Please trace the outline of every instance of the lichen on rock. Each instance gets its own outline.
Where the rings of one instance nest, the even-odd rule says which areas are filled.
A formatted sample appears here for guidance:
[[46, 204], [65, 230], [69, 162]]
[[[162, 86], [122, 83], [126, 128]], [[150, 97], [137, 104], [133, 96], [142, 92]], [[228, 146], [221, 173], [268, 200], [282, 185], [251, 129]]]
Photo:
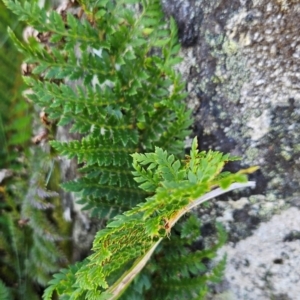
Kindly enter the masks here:
[[[271, 190], [278, 195], [291, 196], [298, 191], [299, 176], [297, 171], [299, 162], [298, 151], [300, 139], [296, 133], [300, 122], [298, 111], [300, 103], [299, 71], [300, 67], [300, 38], [298, 34], [298, 25], [300, 18], [300, 4], [296, 1], [263, 0], [259, 1], [229, 1], [225, 0], [211, 1], [178, 1], [176, 5], [171, 1], [164, 0], [165, 11], [170, 12], [179, 23], [179, 27], [190, 28], [195, 14], [183, 21], [183, 9], [176, 10], [175, 7], [185, 7], [185, 12], [192, 11], [201, 13], [201, 21], [198, 29], [196, 43], [192, 45], [183, 45], [182, 53], [184, 60], [179, 68], [188, 83], [187, 85], [189, 106], [193, 107], [196, 120], [194, 131], [200, 138], [200, 144], [203, 149], [211, 148], [242, 156], [245, 165], [260, 165], [261, 169], [260, 180], [263, 180], [263, 188], [256, 192], [267, 193]], [[280, 110], [290, 110], [293, 121], [282, 120], [281, 124], [276, 118]], [[280, 179], [282, 187], [275, 187], [268, 184], [276, 177]], [[181, 40], [185, 40], [184, 29], [181, 33]], [[277, 158], [271, 162], [269, 158], [271, 154]], [[293, 181], [294, 188], [285, 189]], [[289, 109], [292, 100], [294, 109]], [[293, 162], [287, 167], [287, 161]], [[280, 138], [284, 134], [286, 138]]]
[[[187, 83], [188, 105], [193, 108], [195, 117], [194, 132], [198, 136], [201, 150], [213, 149], [241, 156], [243, 165], [232, 164], [230, 170], [235, 171], [242, 167], [259, 164], [260, 168], [253, 177], [257, 184], [256, 189], [239, 195], [232, 194], [226, 198], [229, 202], [217, 201], [207, 210], [199, 209], [202, 221], [206, 224], [212, 223], [215, 217], [225, 225], [231, 242], [226, 249], [229, 253], [228, 267], [226, 271], [226, 279], [231, 278], [236, 271], [235, 279], [223, 283], [223, 291], [217, 287], [212, 299], [272, 299], [295, 299], [299, 293], [299, 275], [296, 269], [295, 257], [288, 259], [283, 258], [283, 265], [268, 261], [267, 257], [260, 257], [265, 264], [265, 269], [259, 267], [260, 273], [251, 272], [251, 267], [247, 269], [242, 263], [249, 259], [242, 248], [245, 238], [255, 246], [260, 245], [260, 250], [287, 248], [287, 253], [295, 251], [287, 244], [272, 244], [273, 242], [259, 240], [258, 234], [269, 235], [262, 229], [254, 230], [261, 226], [275, 214], [289, 215], [290, 211], [285, 214], [287, 206], [298, 206], [299, 200], [300, 164], [300, 84], [300, 38], [299, 34], [300, 4], [298, 0], [205, 0], [201, 1], [181, 0], [176, 6], [185, 6], [187, 11], [201, 11], [201, 23], [198, 29], [196, 42], [191, 45], [184, 44], [181, 52], [184, 59], [179, 68]], [[163, 5], [180, 23], [180, 28], [189, 28], [192, 23], [190, 19], [180, 19], [180, 10], [171, 9], [175, 4], [170, 0], [163, 0]], [[249, 272], [255, 279], [239, 289], [238, 277], [246, 278]], [[277, 217], [277, 224], [271, 223], [275, 231], [280, 230], [284, 217]], [[232, 202], [239, 202], [246, 197], [247, 201], [238, 209]], [[242, 266], [239, 272], [231, 259], [235, 259]], [[267, 273], [268, 268], [274, 270], [274, 281]], [[185, 39], [184, 32], [180, 30], [181, 40]], [[259, 277], [266, 275], [265, 282]], [[292, 286], [285, 281], [293, 281]], [[298, 214], [293, 209], [294, 217]]]

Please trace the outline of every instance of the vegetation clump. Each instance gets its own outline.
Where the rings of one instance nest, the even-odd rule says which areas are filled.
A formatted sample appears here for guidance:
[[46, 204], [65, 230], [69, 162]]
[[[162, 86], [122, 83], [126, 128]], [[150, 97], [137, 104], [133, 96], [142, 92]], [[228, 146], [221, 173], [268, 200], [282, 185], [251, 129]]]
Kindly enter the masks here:
[[[24, 45], [10, 29], [10, 36], [32, 71], [23, 78], [32, 91], [27, 96], [33, 103], [43, 109], [50, 123], [56, 126], [71, 126], [70, 132], [78, 134], [79, 139], [64, 142], [52, 139], [49, 143], [52, 147], [51, 156], [63, 155], [70, 159], [76, 158], [79, 165], [80, 177], [72, 181], [61, 183], [64, 190], [77, 193], [84, 210], [90, 210], [92, 217], [107, 218], [107, 227], [97, 233], [93, 245], [93, 253], [84, 260], [69, 267], [54, 275], [42, 298], [51, 300], [55, 293], [61, 299], [152, 299], [201, 299], [207, 291], [207, 282], [220, 279], [225, 263], [225, 258], [208, 274], [203, 259], [214, 257], [218, 248], [224, 244], [227, 236], [221, 226], [217, 225], [219, 240], [211, 249], [192, 251], [190, 246], [199, 236], [200, 221], [192, 214], [177, 224], [179, 218], [201, 203], [224, 192], [220, 189], [241, 187], [249, 185], [243, 171], [233, 174], [221, 171], [226, 163], [237, 158], [217, 152], [198, 152], [196, 138], [193, 142], [190, 156], [183, 157], [185, 137], [189, 135], [192, 122], [191, 113], [183, 101], [186, 95], [181, 77], [173, 68], [180, 61], [176, 25], [172, 18], [167, 26], [164, 20], [159, 0], [125, 0], [71, 1], [64, 10], [48, 12], [31, 1], [3, 0], [7, 7], [37, 31]], [[41, 255], [38, 259], [41, 265], [46, 257]], [[243, 181], [244, 185], [233, 185]], [[41, 232], [45, 232], [45, 227], [41, 226]], [[45, 193], [44, 198], [53, 195]]]

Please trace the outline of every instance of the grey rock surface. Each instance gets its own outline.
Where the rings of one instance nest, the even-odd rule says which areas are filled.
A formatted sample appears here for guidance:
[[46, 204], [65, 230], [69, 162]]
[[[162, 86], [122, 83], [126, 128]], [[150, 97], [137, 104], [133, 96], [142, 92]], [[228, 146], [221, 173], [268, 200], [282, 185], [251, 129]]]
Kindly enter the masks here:
[[298, 267], [300, 263], [300, 212], [298, 208], [293, 207], [278, 215], [273, 216], [269, 222], [261, 224], [257, 230], [249, 237], [235, 244], [229, 244], [224, 247], [220, 253], [221, 254], [227, 253], [228, 263], [226, 269], [226, 275], [223, 284], [223, 291], [212, 299], [226, 299], [247, 300], [289, 299], [298, 300], [300, 295], [300, 272]]
[[[209, 0], [203, 1], [181, 0], [177, 1], [163, 0], [164, 8], [168, 15], [173, 15], [178, 24], [180, 40], [183, 46], [182, 53], [184, 60], [179, 68], [187, 82], [188, 97], [189, 104], [194, 110], [196, 120], [194, 131], [199, 137], [201, 149], [214, 149], [242, 156], [242, 166], [260, 165], [261, 169], [254, 176], [257, 182], [256, 194], [264, 193], [270, 197], [278, 196], [289, 197], [299, 192], [300, 173], [299, 171], [300, 137], [298, 133], [300, 128], [300, 92], [299, 88], [300, 68], [300, 38], [298, 32], [300, 17], [300, 1], [262, 0], [258, 1], [234, 0]], [[237, 170], [241, 165], [232, 164], [232, 170]]]
[[195, 118], [194, 134], [198, 136], [201, 150], [213, 149], [241, 156], [241, 163], [234, 163], [229, 166], [230, 172], [253, 165], [259, 165], [261, 169], [250, 177], [258, 183], [256, 189], [240, 193], [233, 193], [219, 201], [214, 201], [209, 209], [198, 208], [198, 213], [204, 223], [203, 228], [210, 228], [216, 219], [224, 224], [229, 234], [229, 243], [222, 251], [228, 253], [228, 264], [226, 270], [226, 279], [221, 286], [215, 286], [215, 293], [210, 299], [282, 299], [300, 299], [300, 275], [298, 269], [300, 254], [299, 242], [300, 218], [299, 207], [300, 159], [300, 38], [299, 32], [300, 12], [300, 2], [296, 0], [161, 0], [167, 16], [172, 15], [177, 22], [184, 60], [178, 68], [187, 82], [188, 104], [193, 110]]

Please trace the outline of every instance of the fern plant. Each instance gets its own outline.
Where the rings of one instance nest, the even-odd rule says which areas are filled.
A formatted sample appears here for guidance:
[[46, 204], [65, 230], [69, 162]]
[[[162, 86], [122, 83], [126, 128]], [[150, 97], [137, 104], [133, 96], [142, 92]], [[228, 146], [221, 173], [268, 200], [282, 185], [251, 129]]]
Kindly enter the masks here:
[[[156, 291], [161, 299], [174, 299], [171, 295], [198, 298], [206, 292], [205, 281], [218, 278], [224, 265], [224, 260], [209, 274], [203, 274], [204, 266], [200, 261], [204, 258], [211, 258], [224, 240], [225, 233], [219, 228], [220, 241], [211, 250], [193, 253], [187, 249], [191, 240], [188, 233], [195, 221], [192, 217], [182, 224], [181, 234], [171, 230], [181, 216], [198, 204], [224, 192], [217, 187], [240, 187], [230, 184], [236, 181], [246, 181], [244, 174], [220, 173], [225, 163], [233, 158], [217, 152], [198, 153], [196, 139], [193, 144], [190, 157], [183, 161], [183, 140], [190, 132], [189, 128], [192, 123], [191, 113], [182, 101], [186, 96], [181, 78], [172, 67], [182, 60], [178, 57], [179, 47], [175, 22], [171, 18], [169, 26], [164, 22], [159, 0], [126, 0], [72, 1], [65, 10], [47, 12], [34, 3], [27, 2], [23, 5], [13, 0], [4, 0], [5, 4], [24, 21], [37, 30], [27, 44], [21, 43], [10, 29], [9, 32], [17, 47], [25, 56], [26, 63], [33, 67], [32, 76], [23, 77], [34, 93], [27, 95], [35, 103], [44, 108], [50, 119], [59, 126], [72, 125], [71, 132], [80, 134], [82, 138], [68, 142], [53, 140], [50, 144], [58, 154], [77, 159], [80, 166], [81, 178], [61, 184], [67, 191], [76, 192], [80, 198], [80, 203], [96, 217], [109, 219], [107, 227], [96, 235], [93, 246], [94, 253], [84, 260], [56, 274], [44, 294], [44, 299], [52, 299], [54, 292], [63, 299], [112, 299], [120, 296], [145, 265], [155, 251], [154, 259], [123, 295], [127, 299], [134, 296], [138, 299], [157, 298]], [[181, 254], [186, 254], [185, 269], [175, 271], [174, 261], [180, 261]], [[163, 265], [171, 270], [165, 277], [165, 282], [160, 283], [157, 276]], [[171, 247], [171, 260], [161, 259]], [[149, 285], [158, 288], [155, 290], [149, 289]]]
[[[140, 1], [111, 1], [89, 2], [82, 6], [88, 20], [81, 21], [68, 13], [66, 19], [66, 25], [58, 13], [53, 11], [48, 15], [33, 2], [22, 7], [18, 2], [5, 1], [9, 8], [20, 15], [22, 20], [29, 22], [40, 32], [40, 36], [49, 36], [49, 40], [42, 46], [33, 39], [28, 47], [22, 44], [10, 33], [18, 47], [26, 56], [26, 63], [39, 64], [34, 70], [35, 77], [26, 77], [25, 80], [35, 92], [27, 97], [46, 109], [50, 119], [59, 119], [58, 125], [66, 125], [72, 123], [71, 131], [83, 134], [82, 140], [65, 143], [56, 141], [51, 144], [60, 153], [66, 155], [70, 158], [77, 157], [79, 163], [85, 164], [82, 171], [86, 175], [75, 183], [67, 183], [63, 186], [70, 191], [84, 190], [83, 201], [87, 207], [93, 208], [94, 215], [106, 217], [108, 208], [114, 214], [123, 211], [142, 201], [146, 193], [139, 191], [130, 173], [131, 161], [130, 154], [136, 151], [152, 151], [155, 145], [160, 146], [174, 154], [182, 153], [184, 137], [190, 132], [186, 129], [192, 124], [190, 113], [181, 100], [186, 96], [182, 91], [184, 87], [179, 75], [172, 68], [179, 60], [177, 56], [179, 49], [176, 34], [176, 27], [173, 20], [169, 30], [163, 29], [162, 16], [158, 1], [144, 1], [142, 10], [137, 19], [133, 9], [127, 8], [128, 3]], [[74, 89], [69, 81], [58, 85], [56, 81], [67, 77], [70, 81], [82, 79]]]
[[[1, 22], [0, 27], [0, 63], [2, 72], [0, 76], [1, 97], [0, 106], [0, 219], [0, 299], [40, 299], [41, 291], [50, 279], [52, 274], [67, 264], [68, 245], [65, 237], [70, 234], [61, 214], [61, 207], [57, 194], [48, 190], [49, 188], [58, 189], [53, 170], [49, 154], [41, 152], [39, 148], [32, 146], [30, 141], [32, 133], [33, 108], [22, 98], [22, 92], [25, 87], [21, 77], [20, 66], [23, 59], [22, 54], [18, 53], [7, 33], [7, 26], [11, 26], [18, 37], [22, 37], [22, 32], [25, 26], [7, 9], [1, 0], [0, 5]], [[47, 184], [45, 177], [52, 172]], [[6, 173], [10, 174], [8, 178], [1, 176]]]
[[1, 253], [0, 262], [0, 278], [6, 286], [6, 290], [9, 290], [10, 299], [40, 299], [41, 290], [46, 286], [51, 277], [51, 275], [67, 265], [69, 251], [67, 241], [70, 226], [63, 220], [61, 206], [57, 193], [47, 189], [58, 187], [55, 183], [54, 176], [50, 176], [49, 183], [45, 183], [45, 174], [49, 173], [49, 155], [39, 153], [38, 149], [35, 149], [34, 158], [27, 157], [27, 162], [31, 163], [26, 167], [26, 171], [32, 174], [28, 179], [27, 174], [19, 174], [13, 173], [13, 176], [0, 185], [0, 249]]
[[5, 6], [0, 0], [0, 16], [1, 20], [0, 27], [0, 64], [1, 68], [0, 81], [0, 146], [0, 168], [7, 168], [16, 170], [20, 170], [23, 166], [20, 162], [24, 156], [29, 144], [31, 132], [30, 126], [31, 118], [28, 104], [22, 98], [21, 92], [24, 87], [21, 76], [20, 67], [23, 58], [21, 54], [17, 52], [13, 44], [7, 33], [7, 26], [13, 27], [17, 36], [21, 38], [23, 26], [18, 20], [15, 20], [14, 16]]

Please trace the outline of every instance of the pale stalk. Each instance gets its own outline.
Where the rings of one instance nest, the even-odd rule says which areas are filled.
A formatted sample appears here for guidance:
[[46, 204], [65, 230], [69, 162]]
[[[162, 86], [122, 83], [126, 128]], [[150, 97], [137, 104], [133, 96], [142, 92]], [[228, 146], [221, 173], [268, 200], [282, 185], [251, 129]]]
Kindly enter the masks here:
[[[134, 278], [143, 268], [146, 264], [157, 247], [163, 238], [161, 238], [156, 242], [155, 242], [147, 252], [142, 256], [137, 259], [131, 268], [122, 275], [107, 291], [111, 296], [111, 297], [107, 299], [111, 300], [118, 299], [125, 290], [129, 285]], [[226, 190], [219, 188], [215, 189], [209, 192], [193, 201], [183, 209], [172, 219], [169, 222], [170, 229], [174, 226], [177, 221], [186, 213], [191, 210], [195, 207], [207, 201], [230, 191], [237, 189], [249, 187], [254, 188], [256, 183], [253, 181], [249, 181], [245, 183], [232, 183]]]

